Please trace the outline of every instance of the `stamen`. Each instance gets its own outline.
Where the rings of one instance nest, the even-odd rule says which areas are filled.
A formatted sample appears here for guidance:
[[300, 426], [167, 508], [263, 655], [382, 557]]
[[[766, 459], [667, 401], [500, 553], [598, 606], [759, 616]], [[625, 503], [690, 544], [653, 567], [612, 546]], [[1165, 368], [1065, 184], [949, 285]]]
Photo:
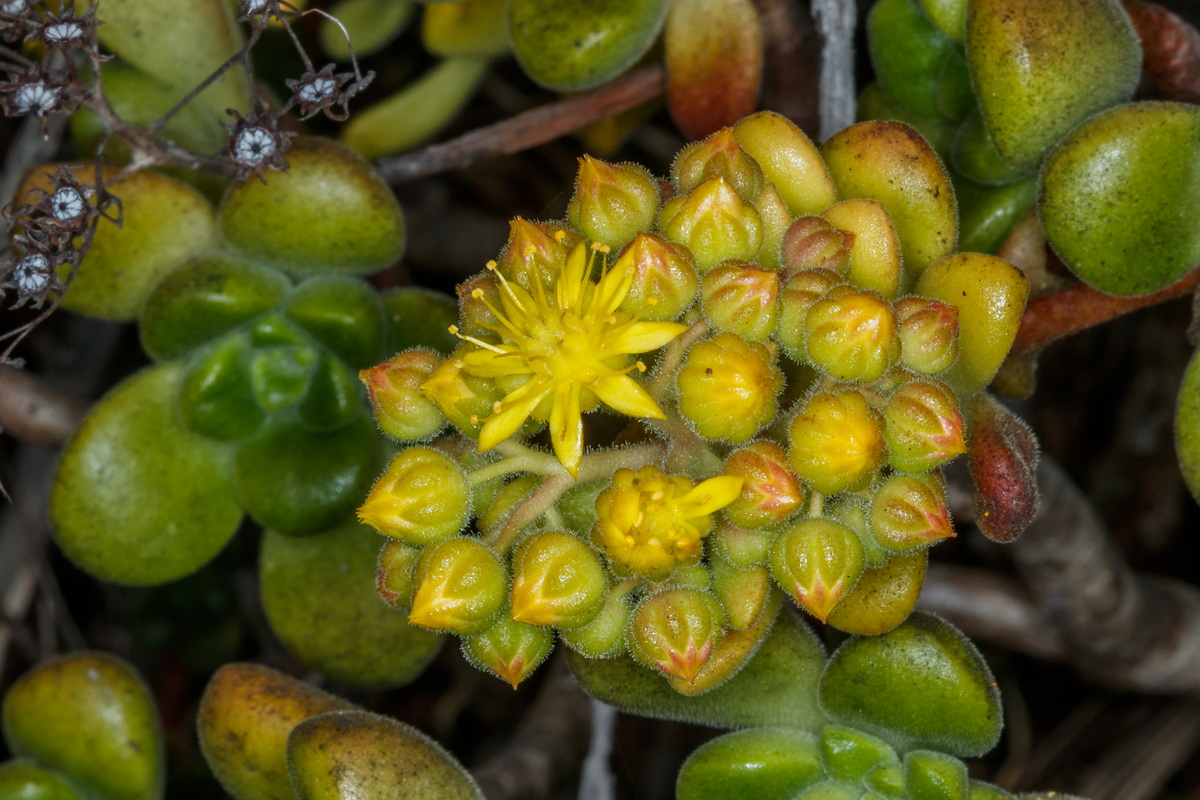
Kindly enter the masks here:
[[494, 261], [488, 261], [487, 268], [495, 274], [500, 281], [502, 287], [508, 294], [518, 309], [528, 316], [533, 316], [522, 304], [520, 300], [513, 291], [504, 275], [498, 269], [498, 264]]
[[554, 232], [553, 237], [555, 240], [561, 242], [566, 236], [566, 232], [560, 229]]
[[462, 340], [472, 343], [501, 355], [508, 354], [506, 351], [492, 344], [483, 341], [475, 337], [462, 334], [457, 325], [453, 325], [448, 328], [449, 332]]

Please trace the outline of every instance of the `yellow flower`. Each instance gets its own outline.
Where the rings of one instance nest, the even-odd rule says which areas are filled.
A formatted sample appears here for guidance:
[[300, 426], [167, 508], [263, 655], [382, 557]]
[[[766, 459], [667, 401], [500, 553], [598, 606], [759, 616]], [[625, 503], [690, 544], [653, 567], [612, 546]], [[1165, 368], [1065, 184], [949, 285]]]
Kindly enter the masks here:
[[600, 493], [596, 501], [598, 543], [603, 547], [609, 559], [636, 574], [655, 580], [663, 580], [676, 566], [698, 559], [700, 552], [700, 541], [712, 528], [711, 514], [733, 502], [740, 494], [743, 477], [723, 475], [706, 480], [695, 486], [687, 476], [668, 476], [655, 466], [647, 466], [635, 472], [622, 468], [614, 474], [611, 486]]
[[[478, 347], [461, 355], [464, 373], [495, 380], [510, 391], [493, 406], [493, 413], [484, 419], [479, 438], [479, 451], [490, 449], [514, 434], [531, 415], [548, 421], [555, 454], [570, 474], [576, 475], [582, 456], [582, 411], [600, 400], [620, 413], [636, 417], [664, 418], [663, 412], [645, 389], [627, 374], [634, 369], [645, 371], [641, 361], [631, 364], [629, 356], [658, 349], [687, 329], [685, 325], [666, 322], [645, 322], [618, 309], [632, 285], [632, 267], [620, 262], [610, 270], [602, 268], [598, 281], [591, 280], [592, 258], [582, 242], [572, 249], [549, 286], [533, 280], [532, 294], [500, 273], [493, 262], [488, 265], [500, 281], [500, 308], [491, 308], [497, 319], [494, 341], [459, 335]], [[425, 383], [424, 391], [436, 395], [437, 387]], [[603, 245], [592, 245], [592, 249], [606, 254], [608, 248]], [[478, 300], [484, 295], [479, 289], [474, 295]]]

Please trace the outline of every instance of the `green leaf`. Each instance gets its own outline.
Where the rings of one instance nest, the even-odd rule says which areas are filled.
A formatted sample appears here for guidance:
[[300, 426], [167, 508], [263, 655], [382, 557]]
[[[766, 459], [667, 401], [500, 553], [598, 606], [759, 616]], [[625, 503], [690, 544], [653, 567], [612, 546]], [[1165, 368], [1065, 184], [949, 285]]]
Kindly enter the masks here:
[[382, 296], [389, 326], [385, 354], [389, 355], [417, 347], [426, 347], [448, 356], [458, 347], [460, 341], [447, 329], [458, 322], [458, 305], [453, 298], [443, 293], [419, 287], [405, 287], [387, 291]]
[[68, 777], [92, 800], [156, 800], [162, 797], [165, 774], [165, 753], [161, 724], [153, 697], [145, 683], [128, 663], [108, 653], [82, 652], [44, 662], [17, 680], [4, 698], [2, 711], [4, 738], [15, 755], [26, 756]]
[[114, 389], [95, 407], [63, 452], [50, 500], [50, 513], [58, 544], [71, 561], [102, 580], [139, 585], [163, 583], [194, 572], [215, 556], [236, 531], [243, 516], [229, 483], [230, 448], [192, 431], [183, 424], [176, 404], [185, 366], [178, 362], [144, 369]]
[[166, 276], [149, 295], [141, 312], [139, 332], [144, 349], [156, 360], [167, 360], [181, 357], [267, 311], [282, 299], [289, 289], [289, 282], [283, 274], [272, 269], [247, 263], [223, 254], [215, 254], [195, 260]]
[[308, 391], [298, 409], [300, 422], [310, 430], [330, 430], [349, 424], [364, 408], [364, 389], [357, 377], [343, 362], [325, 353], [320, 358], [308, 387]]
[[375, 592], [376, 566], [385, 539], [351, 518], [330, 530], [308, 537], [292, 537], [269, 530], [264, 534], [260, 562], [260, 586], [264, 610], [273, 630], [287, 648], [303, 661], [340, 682], [369, 687], [391, 687], [406, 684], [419, 675], [441, 646], [442, 637], [409, 624], [404, 614], [385, 604]]
[[266, 417], [255, 396], [249, 370], [249, 344], [245, 335], [233, 335], [222, 340], [192, 363], [184, 376], [180, 393], [180, 408], [183, 419], [189, 428], [206, 436], [223, 441], [237, 441], [254, 435], [260, 428]]
[[872, 7], [867, 20], [867, 33], [871, 59], [879, 83], [885, 93], [899, 105], [914, 114], [929, 118], [944, 116], [938, 101], [938, 82], [943, 60], [956, 49], [956, 44], [929, 21], [915, 0], [881, 0]]
[[389, 718], [363, 711], [338, 711], [317, 716], [297, 726], [289, 738], [288, 757], [293, 786], [299, 800], [340, 800], [351, 797], [386, 798], [393, 800], [483, 800], [483, 795], [471, 777], [455, 759], [438, 744], [413, 727]]
[[781, 726], [816, 732], [826, 721], [816, 702], [816, 684], [824, 659], [824, 650], [810, 629], [792, 612], [784, 611], [760, 649], [738, 673], [719, 686], [701, 695], [689, 697], [675, 691], [655, 672], [640, 666], [628, 656], [604, 659], [590, 659], [568, 650], [568, 663], [579, 684], [592, 696], [629, 713], [720, 727]]
[[340, 22], [341, 27], [329, 20], [323, 20], [318, 34], [322, 50], [335, 61], [350, 61], [351, 45], [356, 56], [361, 58], [381, 50], [402, 33], [407, 26], [416, 7], [410, 0], [342, 0], [329, 8], [329, 13]]
[[287, 316], [355, 370], [373, 365], [380, 360], [385, 320], [383, 303], [378, 293], [363, 281], [347, 276], [316, 276], [301, 283], [287, 300], [285, 306]]
[[1185, 372], [1179, 392], [1175, 420], [1175, 445], [1184, 479], [1193, 497], [1200, 503], [1200, 349], [1192, 355]]
[[919, 611], [894, 630], [876, 637], [853, 636], [832, 655], [820, 682], [820, 707], [838, 723], [877, 735], [901, 749], [930, 748], [962, 756], [979, 755], [991, 749], [999, 738], [1002, 722], [999, 694], [988, 667], [973, 644], [954, 627], [938, 618]]
[[12, 800], [84, 800], [77, 790], [61, 775], [51, 770], [43, 768], [30, 758], [15, 758], [0, 764], [0, 796]]
[[798, 791], [823, 780], [825, 775], [815, 737], [807, 731], [779, 729], [754, 729], [730, 733], [712, 740], [691, 754], [681, 769], [677, 780], [676, 793], [677, 800], [724, 800], [737, 797], [751, 797], [755, 800], [791, 800]]
[[247, 513], [264, 526], [287, 534], [304, 535], [323, 531], [340, 522], [363, 500], [379, 466], [377, 437], [370, 417], [364, 413], [348, 426], [328, 432], [309, 431], [289, 421], [281, 421], [239, 447], [235, 461], [234, 488]]

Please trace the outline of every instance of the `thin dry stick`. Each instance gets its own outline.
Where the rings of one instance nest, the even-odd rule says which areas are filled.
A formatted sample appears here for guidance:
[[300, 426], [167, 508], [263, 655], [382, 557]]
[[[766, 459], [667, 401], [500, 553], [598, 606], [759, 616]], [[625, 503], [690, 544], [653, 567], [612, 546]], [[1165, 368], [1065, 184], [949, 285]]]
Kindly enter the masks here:
[[412, 153], [381, 159], [375, 163], [379, 171], [389, 183], [396, 184], [467, 166], [485, 158], [516, 153], [549, 142], [589, 124], [635, 107], [662, 94], [665, 88], [665, 70], [660, 64], [644, 68], [628, 76], [593, 90], [569, 97], [522, 113], [495, 124], [469, 132], [451, 141], [434, 144]]
[[87, 404], [82, 400], [50, 388], [41, 380], [25, 371], [0, 364], [0, 430], [20, 440], [38, 444], [62, 445], [78, 426], [87, 410]]

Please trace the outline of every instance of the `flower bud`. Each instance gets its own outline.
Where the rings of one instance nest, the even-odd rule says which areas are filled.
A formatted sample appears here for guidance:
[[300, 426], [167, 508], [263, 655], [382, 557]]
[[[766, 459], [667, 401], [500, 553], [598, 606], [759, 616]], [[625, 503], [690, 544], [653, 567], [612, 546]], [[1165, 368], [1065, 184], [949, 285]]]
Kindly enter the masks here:
[[417, 547], [423, 547], [451, 537], [465, 526], [470, 505], [470, 486], [461, 468], [440, 451], [427, 447], [414, 447], [403, 451], [394, 458], [383, 475], [377, 480], [358, 512], [359, 520], [384, 534]]
[[557, 277], [568, 254], [581, 239], [577, 234], [563, 230], [559, 225], [529, 221], [517, 216], [510, 223], [510, 234], [504, 249], [497, 261], [497, 268], [507, 278], [514, 281], [528, 291], [533, 291], [534, 281], [540, 281], [543, 286], [550, 286]]
[[733, 187], [722, 178], [713, 178], [702, 183], [687, 195], [675, 198], [664, 205], [659, 221], [659, 229], [668, 239], [687, 246], [695, 258], [697, 270], [703, 274], [727, 259], [750, 260], [758, 253], [762, 242], [762, 223], [753, 207], [744, 202]]
[[461, 333], [468, 336], [481, 337], [493, 336], [497, 327], [502, 325], [493, 309], [501, 308], [500, 283], [497, 277], [490, 270], [476, 274], [457, 286], [456, 291], [459, 309]]
[[844, 390], [836, 393], [819, 393], [810, 398], [801, 413], [793, 419], [789, 432], [789, 458], [793, 467], [800, 476], [809, 481], [818, 492], [829, 494], [861, 487], [880, 466], [885, 453], [882, 420], [859, 391]]
[[928, 548], [894, 555], [887, 562], [878, 567], [865, 570], [855, 586], [842, 600], [826, 620], [829, 625], [844, 632], [865, 635], [876, 635], [887, 632], [904, 621], [916, 605], [925, 577], [928, 561]]
[[465, 635], [477, 633], [489, 627], [493, 618], [504, 605], [508, 581], [503, 565], [494, 553], [477, 539], [460, 537], [446, 540], [426, 549], [418, 561], [415, 570], [415, 588], [409, 622], [423, 627]]
[[730, 476], [717, 476], [693, 486], [691, 479], [684, 476], [667, 476], [654, 466], [646, 466], [636, 472], [621, 468], [613, 474], [611, 486], [600, 493], [596, 500], [597, 526], [595, 532], [596, 541], [614, 566], [653, 580], [665, 579], [676, 567], [697, 561], [701, 552], [701, 539], [712, 527], [711, 514], [737, 498], [742, 479]]
[[490, 503], [478, 516], [476, 525], [481, 532], [488, 534], [496, 532], [515, 508], [527, 499], [543, 480], [541, 476], [533, 474], [524, 474], [504, 483], [494, 495]]
[[630, 651], [636, 660], [646, 666], [689, 683], [693, 682], [724, 634], [724, 615], [720, 605], [711, 594], [691, 588], [675, 588], [644, 598], [633, 612], [628, 633]]
[[780, 310], [775, 337], [788, 355], [798, 362], [805, 362], [807, 358], [807, 342], [805, 332], [805, 323], [810, 308], [831, 289], [842, 284], [842, 279], [833, 271], [826, 269], [816, 269], [797, 272], [786, 279], [779, 302]]
[[923, 472], [945, 463], [966, 450], [964, 423], [955, 395], [943, 384], [933, 379], [907, 383], [891, 395], [884, 409], [885, 430], [884, 434], [888, 447], [890, 464], [898, 470], [916, 473]]
[[415, 565], [423, 550], [396, 540], [388, 540], [380, 552], [376, 578], [376, 592], [383, 600], [394, 608], [408, 610], [411, 606], [414, 589], [414, 577]]
[[703, 590], [707, 590], [711, 587], [712, 576], [707, 566], [701, 562], [676, 568], [666, 580], [662, 582], [664, 587], [677, 588], [689, 588]]
[[810, 518], [795, 524], [778, 537], [772, 549], [769, 567], [773, 578], [801, 606], [823, 622], [858, 579], [864, 569], [864, 556], [861, 544], [855, 533], [843, 524], [825, 518]]
[[763, 237], [759, 252], [754, 262], [767, 269], [778, 270], [782, 267], [781, 249], [784, 236], [792, 221], [792, 217], [774, 184], [768, 183], [754, 205], [763, 226]]
[[842, 494], [824, 501], [822, 516], [841, 523], [852, 530], [858, 537], [863, 547], [865, 565], [868, 569], [886, 563], [893, 553], [875, 540], [870, 531], [869, 518], [870, 507], [868, 501], [858, 496], [850, 494]]
[[777, 397], [783, 385], [783, 375], [776, 365], [774, 346], [768, 343], [749, 342], [733, 333], [722, 333], [713, 338], [696, 343], [689, 351], [677, 376], [679, 410], [702, 436], [732, 442], [745, 442], [774, 418], [778, 408]]
[[490, 672], [509, 683], [514, 689], [540, 665], [552, 653], [554, 642], [553, 632], [548, 629], [513, 620], [502, 613], [489, 628], [463, 640], [462, 650], [467, 660], [485, 671]]
[[744, 152], [734, 137], [732, 128], [722, 128], [701, 141], [688, 145], [677, 156], [672, 166], [671, 173], [672, 182], [679, 195], [687, 194], [706, 180], [719, 177], [725, 179], [747, 203], [756, 203], [764, 186], [763, 173], [758, 163]]
[[924, 374], [936, 374], [948, 368], [958, 356], [958, 308], [933, 300], [909, 296], [898, 301], [892, 306], [897, 319], [898, 333], [901, 344], [901, 362], [911, 369]]
[[869, 383], [879, 379], [899, 356], [899, 341], [895, 335], [895, 319], [887, 302], [878, 293], [857, 291], [846, 288], [831, 291], [812, 305], [806, 318], [805, 331], [808, 358], [812, 363], [839, 380]]
[[750, 530], [742, 529], [728, 523], [724, 523], [710, 534], [708, 541], [709, 551], [714, 555], [727, 561], [736, 567], [745, 568], [766, 563], [769, 557], [770, 549], [778, 532], [768, 529]]
[[632, 612], [628, 589], [614, 588], [608, 592], [598, 614], [587, 624], [577, 628], [560, 630], [560, 636], [567, 646], [589, 658], [608, 658], [616, 656], [624, 652], [626, 645], [626, 632]]
[[533, 534], [522, 543], [513, 556], [513, 581], [510, 597], [512, 620], [545, 627], [573, 628], [586, 624], [598, 613], [603, 603], [607, 588], [605, 572], [598, 556], [589, 546], [572, 534], [560, 530]]
[[642, 230], [651, 228], [658, 214], [660, 197], [656, 180], [645, 168], [634, 164], [612, 165], [584, 154], [580, 161], [575, 193], [568, 207], [568, 218], [572, 226], [591, 240], [603, 243], [616, 250], [628, 243]]
[[494, 380], [476, 377], [464, 371], [463, 355], [474, 348], [465, 344], [440, 363], [420, 386], [421, 393], [436, 405], [449, 421], [464, 434], [473, 438], [478, 438], [482, 425], [482, 421], [492, 414], [494, 405], [504, 397], [505, 393]]
[[784, 233], [781, 243], [781, 263], [785, 276], [789, 277], [797, 272], [816, 269], [827, 269], [840, 275], [844, 273], [849, 265], [851, 241], [849, 235], [837, 228], [820, 216], [804, 216], [793, 221]]
[[706, 318], [716, 331], [733, 333], [749, 340], [762, 340], [767, 338], [774, 329], [778, 313], [779, 282], [777, 273], [748, 264], [727, 262], [706, 274], [701, 283], [701, 305]]
[[694, 257], [686, 247], [668, 241], [658, 235], [642, 232], [637, 235], [614, 264], [613, 270], [632, 269], [632, 279], [629, 291], [619, 308], [630, 314], [641, 314], [643, 319], [649, 321], [668, 321], [676, 318], [691, 306], [695, 298], [698, 286]]
[[[827, 725], [820, 733], [821, 760], [825, 766], [826, 774], [833, 779], [851, 781], [856, 785], [868, 783], [866, 776], [872, 774], [878, 766], [885, 764], [899, 765], [896, 751], [884, 741], [858, 730], [838, 725]], [[903, 774], [901, 771], [898, 791], [888, 793], [903, 798], [907, 797], [903, 783]]]
[[889, 478], [876, 490], [870, 505], [870, 527], [873, 538], [883, 546], [894, 552], [901, 552], [926, 546], [955, 535], [939, 481], [932, 476], [895, 474]]
[[781, 447], [769, 441], [758, 441], [732, 451], [725, 463], [724, 474], [743, 477], [742, 489], [738, 497], [723, 510], [724, 517], [738, 527], [753, 529], [783, 521], [798, 510], [805, 497], [797, 475], [791, 469], [786, 454]]
[[767, 605], [768, 596], [773, 587], [769, 570], [764, 564], [745, 568], [738, 568], [720, 559], [714, 559], [711, 564], [712, 580], [712, 589], [727, 614], [730, 627], [737, 630], [747, 630], [753, 625]]
[[359, 377], [367, 389], [375, 414], [376, 422], [386, 435], [401, 441], [427, 438], [437, 433], [446, 423], [446, 418], [435, 405], [420, 393], [420, 387], [442, 360], [441, 356], [430, 350], [418, 348], [404, 351], [386, 362], [359, 372]]

